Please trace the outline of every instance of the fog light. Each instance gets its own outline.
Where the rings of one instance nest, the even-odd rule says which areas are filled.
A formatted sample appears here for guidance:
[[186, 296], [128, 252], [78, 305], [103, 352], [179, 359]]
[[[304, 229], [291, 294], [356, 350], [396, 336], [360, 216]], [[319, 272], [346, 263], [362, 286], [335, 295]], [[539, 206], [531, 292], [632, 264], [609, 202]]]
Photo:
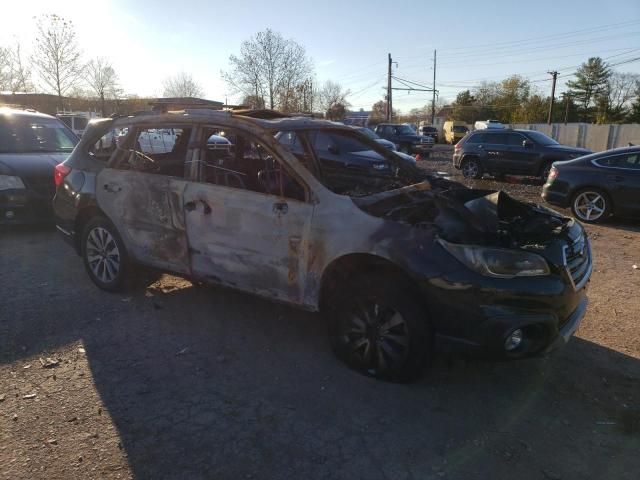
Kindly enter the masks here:
[[523, 333], [521, 329], [516, 329], [508, 336], [505, 342], [504, 347], [506, 351], [512, 351], [518, 347], [522, 343], [523, 337]]

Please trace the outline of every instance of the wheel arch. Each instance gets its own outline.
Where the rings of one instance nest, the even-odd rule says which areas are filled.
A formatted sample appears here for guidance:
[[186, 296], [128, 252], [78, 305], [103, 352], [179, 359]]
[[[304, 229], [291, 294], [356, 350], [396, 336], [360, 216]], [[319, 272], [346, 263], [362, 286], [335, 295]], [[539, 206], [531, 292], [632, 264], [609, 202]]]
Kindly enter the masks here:
[[86, 224], [93, 218], [100, 216], [106, 218], [108, 221], [108, 216], [104, 213], [105, 212], [93, 203], [82, 208], [79, 212], [74, 222], [75, 244], [76, 251], [80, 254], [81, 248], [82, 234]]
[[400, 281], [406, 284], [407, 288], [417, 294], [419, 293], [417, 284], [408, 272], [400, 266], [389, 259], [376, 255], [368, 253], [353, 253], [340, 256], [335, 259], [324, 269], [320, 283], [319, 298], [318, 305], [321, 311], [327, 307], [332, 295], [346, 282], [353, 280], [356, 276], [378, 274], [385, 274], [395, 281]]

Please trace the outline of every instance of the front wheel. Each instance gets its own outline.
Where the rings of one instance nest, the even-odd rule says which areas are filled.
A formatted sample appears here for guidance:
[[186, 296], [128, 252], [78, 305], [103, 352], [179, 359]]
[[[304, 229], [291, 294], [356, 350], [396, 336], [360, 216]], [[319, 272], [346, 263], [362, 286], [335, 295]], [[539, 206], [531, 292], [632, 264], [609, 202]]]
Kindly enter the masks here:
[[596, 223], [606, 218], [611, 212], [611, 202], [607, 194], [601, 190], [597, 189], [583, 189], [575, 194], [572, 199], [571, 206], [572, 211], [575, 217], [581, 221], [587, 223]]
[[124, 290], [128, 272], [128, 258], [124, 244], [113, 224], [103, 217], [96, 217], [87, 224], [84, 230], [82, 238], [82, 255], [86, 271], [93, 282], [101, 289], [112, 292]]
[[473, 179], [478, 179], [482, 177], [482, 169], [480, 163], [477, 159], [473, 158], [464, 159], [461, 166], [462, 173], [464, 178]]
[[400, 382], [408, 382], [418, 377], [431, 357], [433, 349], [431, 329], [423, 307], [403, 286], [403, 282], [396, 282], [395, 286], [380, 276], [374, 276], [351, 282], [352, 287], [343, 289], [330, 300], [331, 304], [327, 310], [330, 342], [333, 350], [338, 357], [351, 368], [367, 375], [386, 380]]

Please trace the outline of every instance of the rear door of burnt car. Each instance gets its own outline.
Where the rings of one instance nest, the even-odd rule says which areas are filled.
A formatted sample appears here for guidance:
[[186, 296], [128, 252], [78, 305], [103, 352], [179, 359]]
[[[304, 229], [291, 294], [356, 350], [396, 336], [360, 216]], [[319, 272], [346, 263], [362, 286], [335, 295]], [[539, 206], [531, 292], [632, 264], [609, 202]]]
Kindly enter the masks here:
[[[129, 133], [109, 160], [108, 166], [97, 175], [96, 192], [98, 204], [114, 224], [125, 242], [129, 254], [138, 261], [155, 267], [182, 273], [189, 273], [189, 260], [182, 198], [187, 182], [185, 175], [192, 153], [188, 146], [192, 135], [195, 130], [191, 125], [168, 125], [151, 123], [144, 126], [129, 129]], [[162, 138], [161, 132], [170, 128], [176, 134], [171, 138]]]
[[[304, 180], [294, 172], [273, 146], [274, 139], [259, 138], [255, 133], [239, 128], [211, 125], [201, 130], [201, 148], [194, 159], [197, 180], [189, 184], [184, 195], [184, 206], [192, 273], [196, 277], [242, 290], [298, 304], [305, 304], [303, 294], [307, 271], [306, 250], [314, 206], [311, 202], [309, 188]], [[210, 135], [224, 135], [231, 142], [223, 148], [206, 143]]]

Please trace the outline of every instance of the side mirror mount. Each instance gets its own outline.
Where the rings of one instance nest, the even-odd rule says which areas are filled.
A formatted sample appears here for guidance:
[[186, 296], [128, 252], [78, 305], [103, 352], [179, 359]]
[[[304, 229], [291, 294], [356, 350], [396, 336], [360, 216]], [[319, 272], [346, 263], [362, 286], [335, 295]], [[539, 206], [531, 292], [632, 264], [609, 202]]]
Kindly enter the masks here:
[[529, 149], [533, 148], [534, 145], [532, 141], [527, 139], [525, 139], [524, 141], [523, 139], [522, 146], [525, 148]]

